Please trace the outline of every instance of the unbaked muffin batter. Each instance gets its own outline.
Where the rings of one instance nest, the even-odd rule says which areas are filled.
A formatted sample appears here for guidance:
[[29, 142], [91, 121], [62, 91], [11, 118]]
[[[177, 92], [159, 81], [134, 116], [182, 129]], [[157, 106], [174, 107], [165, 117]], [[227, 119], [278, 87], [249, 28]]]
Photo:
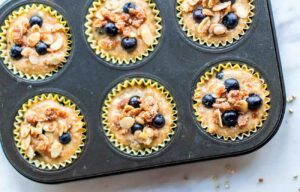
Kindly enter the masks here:
[[207, 132], [221, 136], [235, 138], [242, 133], [248, 133], [254, 130], [264, 120], [266, 111], [268, 110], [268, 105], [269, 99], [268, 97], [269, 93], [264, 86], [264, 82], [252, 73], [241, 68], [230, 69], [225, 69], [217, 74], [215, 73], [213, 77], [201, 84], [198, 84], [195, 92], [194, 99], [196, 103], [194, 106], [196, 112], [195, 112], [201, 123], [202, 127], [207, 128]]
[[17, 70], [29, 75], [45, 75], [52, 72], [60, 66], [65, 58], [68, 50], [68, 37], [64, 27], [56, 17], [44, 10], [32, 8], [17, 17], [15, 20], [11, 21], [6, 37], [7, 41], [7, 52], [9, 52], [10, 62]]
[[19, 137], [22, 149], [24, 150], [27, 157], [32, 160], [37, 160], [41, 162], [47, 163], [52, 165], [62, 163], [70, 159], [80, 147], [83, 137], [83, 123], [74, 110], [55, 101], [51, 100], [44, 100], [32, 105], [26, 112], [24, 115], [24, 119], [19, 128]]
[[136, 150], [154, 147], [164, 143], [164, 141], [172, 130], [172, 126], [174, 119], [172, 105], [166, 98], [166, 97], [155, 88], [138, 86], [133, 86], [125, 89], [120, 92], [113, 98], [111, 103], [108, 108], [108, 126], [112, 134], [114, 134], [119, 143], [129, 147], [134, 150]]
[[182, 20], [184, 25], [193, 36], [209, 44], [224, 44], [228, 41], [230, 41], [242, 34], [247, 25], [249, 19], [251, 8], [248, 0], [179, 0], [180, 6], [180, 16]]
[[122, 60], [129, 60], [140, 56], [148, 52], [148, 49], [153, 45], [159, 34], [158, 31], [158, 22], [155, 18], [155, 14], [147, 1], [143, 0], [105, 0], [94, 14], [92, 20], [92, 37], [97, 42], [97, 46], [99, 46], [102, 53], [105, 53], [112, 57]]

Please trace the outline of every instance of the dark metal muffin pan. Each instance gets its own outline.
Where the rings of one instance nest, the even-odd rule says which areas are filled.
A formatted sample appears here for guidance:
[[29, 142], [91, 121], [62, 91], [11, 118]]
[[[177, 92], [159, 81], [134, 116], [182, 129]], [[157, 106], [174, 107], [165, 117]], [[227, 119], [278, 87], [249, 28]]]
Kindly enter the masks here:
[[[269, 0], [256, 0], [254, 21], [246, 35], [231, 47], [217, 50], [204, 48], [205, 50], [187, 38], [180, 28], [176, 15], [176, 0], [155, 0], [162, 19], [163, 28], [160, 43], [150, 57], [144, 60], [140, 64], [127, 67], [120, 67], [108, 65], [96, 56], [87, 43], [84, 29], [85, 16], [93, 0], [37, 0], [33, 1], [19, 0], [11, 0], [1, 7], [0, 12], [1, 25], [10, 12], [19, 6], [28, 3], [42, 3], [52, 6], [62, 14], [68, 20], [73, 36], [73, 47], [72, 54], [63, 70], [56, 74], [52, 78], [42, 81], [26, 81], [12, 75], [6, 68], [1, 59], [0, 68], [0, 125], [1, 141], [4, 152], [11, 164], [23, 175], [38, 182], [49, 183], [65, 182], [80, 179], [164, 166], [241, 155], [257, 150], [269, 141], [277, 131], [282, 120], [285, 107], [285, 94], [280, 61], [270, 4]], [[193, 115], [192, 104], [192, 96], [195, 83], [204, 72], [222, 61], [235, 61], [248, 64], [262, 75], [269, 87], [271, 94], [271, 108], [269, 112], [269, 117], [265, 122], [263, 127], [249, 137], [239, 141], [231, 142], [226, 142], [209, 135], [203, 131]], [[119, 82], [129, 77], [150, 77], [166, 86], [174, 98], [177, 104], [178, 118], [176, 134], [166, 148], [152, 155], [144, 157], [132, 157], [124, 154], [115, 149], [108, 141], [102, 129], [100, 114], [103, 101], [110, 89]], [[23, 103], [37, 94], [46, 92], [52, 92], [64, 95], [73, 100], [81, 110], [87, 123], [87, 139], [83, 153], [74, 163], [67, 167], [56, 171], [41, 170], [26, 162], [17, 150], [13, 136], [13, 124], [16, 113]]]

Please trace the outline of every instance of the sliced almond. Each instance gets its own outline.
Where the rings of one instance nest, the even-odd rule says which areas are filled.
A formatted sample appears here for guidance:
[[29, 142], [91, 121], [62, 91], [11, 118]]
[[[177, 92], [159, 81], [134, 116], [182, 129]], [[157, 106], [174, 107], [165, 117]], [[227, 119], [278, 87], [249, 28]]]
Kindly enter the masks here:
[[232, 10], [235, 12], [238, 17], [242, 18], [246, 18], [248, 17], [250, 12], [250, 8], [248, 4], [246, 5], [242, 3], [237, 3], [239, 2], [235, 3], [232, 7]]
[[102, 14], [100, 9], [99, 11], [97, 11], [95, 15], [96, 17], [97, 18], [101, 20], [104, 20], [104, 16]]
[[51, 158], [55, 158], [59, 157], [62, 151], [63, 147], [63, 145], [56, 141], [51, 145], [50, 150], [50, 152]]
[[198, 25], [197, 30], [198, 33], [203, 34], [207, 32], [210, 26], [211, 22], [209, 17], [205, 17], [207, 18], [204, 18], [200, 24]]
[[56, 66], [54, 65], [59, 65], [62, 61], [64, 58], [64, 53], [59, 53], [61, 54], [55, 53], [57, 54], [53, 54], [50, 58], [49, 56], [45, 61], [45, 64], [48, 65], [52, 65]]
[[40, 59], [39, 59], [38, 55], [34, 54], [30, 54], [29, 57], [28, 57], [31, 64], [36, 65], [40, 63]]
[[220, 11], [224, 9], [225, 9], [231, 5], [231, 1], [226, 1], [228, 2], [220, 3], [216, 5], [211, 9], [214, 11]]
[[194, 6], [199, 3], [200, 0], [187, 0], [187, 1], [190, 6]]
[[208, 0], [207, 4], [208, 8], [211, 8], [215, 6], [218, 2], [218, 0]]
[[140, 34], [141, 32], [141, 36], [143, 40], [148, 46], [152, 45], [155, 39], [150, 30], [148, 27], [149, 26], [144, 25], [141, 29]]
[[42, 40], [43, 38], [43, 42], [49, 45], [51, 45], [54, 41], [53, 35], [51, 34], [45, 34], [44, 36], [43, 34]]
[[188, 12], [192, 11], [191, 5], [190, 7], [189, 4], [185, 2], [183, 2], [180, 7], [180, 9], [184, 12], [188, 13]]
[[32, 26], [30, 30], [31, 30], [32, 33], [40, 33], [40, 26], [36, 24]]
[[135, 121], [134, 118], [130, 117], [126, 117], [122, 119], [121, 119], [119, 123], [120, 123], [120, 127], [124, 129], [130, 129], [133, 125]]
[[33, 49], [28, 47], [24, 47], [21, 53], [24, 57], [30, 57], [28, 56], [34, 52], [34, 50]]
[[45, 130], [47, 132], [54, 132], [57, 128], [58, 125], [56, 121], [51, 122], [43, 123], [42, 127], [44, 131]]
[[35, 156], [35, 151], [34, 151], [32, 146], [29, 146], [26, 152], [26, 154], [29, 159], [33, 159]]
[[27, 150], [30, 144], [31, 140], [31, 136], [29, 134], [27, 137], [22, 139], [21, 142], [21, 149], [26, 150]]
[[213, 33], [213, 34], [217, 35], [221, 35], [225, 34], [227, 30], [225, 26], [221, 24], [214, 24]]
[[29, 135], [30, 131], [30, 126], [27, 124], [23, 124], [22, 126], [21, 124], [20, 131], [20, 136], [23, 138], [27, 137]]
[[217, 121], [220, 127], [223, 127], [222, 116], [221, 118], [222, 114], [221, 112], [218, 108], [217, 110], [214, 111], [216, 112], [214, 112], [217, 118]]
[[203, 14], [207, 16], [213, 16], [214, 14], [211, 10], [207, 9], [203, 9]]
[[61, 24], [56, 24], [50, 27], [51, 28], [51, 32], [56, 32], [64, 30], [64, 26]]
[[110, 1], [106, 3], [105, 7], [110, 10], [115, 10], [119, 8], [120, 7], [120, 3], [116, 1]]
[[59, 35], [55, 42], [50, 45], [50, 49], [56, 51], [60, 49], [62, 47], [63, 43], [63, 39], [61, 35]]
[[31, 34], [30, 34], [27, 40], [27, 44], [31, 47], [33, 47], [39, 42], [41, 37], [40, 33], [36, 32]]
[[221, 15], [220, 12], [215, 12], [211, 19], [211, 22], [214, 23], [219, 23], [221, 19]]

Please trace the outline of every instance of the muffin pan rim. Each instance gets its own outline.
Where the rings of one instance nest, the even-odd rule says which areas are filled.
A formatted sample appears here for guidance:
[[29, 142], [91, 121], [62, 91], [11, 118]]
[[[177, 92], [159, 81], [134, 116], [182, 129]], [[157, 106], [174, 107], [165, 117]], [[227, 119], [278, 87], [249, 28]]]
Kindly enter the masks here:
[[[191, 156], [189, 159], [187, 156], [183, 156], [184, 159], [176, 159], [167, 161], [163, 161], [156, 163], [160, 158], [162, 156], [156, 156], [150, 159], [155, 163], [144, 164], [142, 162], [148, 162], [146, 159], [141, 161], [128, 161], [130, 162], [139, 164], [138, 166], [134, 167], [121, 168], [117, 170], [103, 171], [104, 172], [99, 171], [96, 173], [91, 172], [90, 174], [73, 175], [73, 178], [70, 174], [75, 167], [74, 165], [81, 166], [81, 162], [87, 159], [85, 157], [89, 155], [88, 151], [87, 146], [91, 144], [90, 140], [93, 140], [91, 132], [94, 131], [97, 138], [101, 136], [99, 129], [99, 122], [96, 131], [92, 123], [91, 119], [93, 118], [100, 119], [97, 117], [89, 117], [89, 111], [84, 111], [83, 107], [88, 107], [86, 106], [81, 106], [75, 102], [79, 106], [85, 117], [86, 122], [92, 126], [91, 130], [88, 135], [88, 139], [86, 144], [86, 148], [78, 160], [82, 160], [74, 162], [71, 166], [66, 169], [62, 169], [59, 173], [64, 173], [67, 177], [61, 177], [55, 172], [46, 173], [42, 172], [38, 172], [35, 176], [32, 171], [37, 172], [37, 169], [30, 170], [26, 165], [25, 168], [27, 169], [22, 169], [22, 164], [21, 166], [12, 151], [8, 151], [9, 147], [7, 143], [7, 138], [3, 138], [2, 134], [6, 131], [0, 131], [1, 144], [2, 144], [4, 152], [8, 159], [19, 172], [29, 178], [38, 182], [49, 183], [53, 183], [64, 182], [86, 178], [98, 176], [102, 176], [112, 174], [118, 174], [121, 172], [126, 172], [165, 166], [185, 163], [226, 157], [240, 155], [249, 153], [263, 146], [268, 141], [273, 137], [279, 128], [278, 124], [279, 125], [282, 120], [285, 103], [285, 97], [281, 66], [279, 57], [278, 53], [278, 49], [274, 32], [274, 25], [270, 16], [272, 32], [272, 38], [276, 55], [276, 61], [278, 73], [280, 79], [280, 83], [281, 91], [278, 93], [282, 94], [282, 105], [284, 106], [279, 107], [281, 112], [277, 119], [276, 124], [271, 130], [273, 132], [268, 133], [267, 137], [263, 137], [263, 139], [254, 145], [253, 144], [249, 147], [239, 150], [229, 152], [226, 154], [223, 153], [220, 155], [213, 154], [202, 157], [196, 156]], [[180, 123], [186, 121], [184, 110], [185, 106], [180, 102], [181, 98], [178, 93], [172, 91], [172, 89], [176, 90], [176, 87], [171, 87], [172, 83], [167, 80], [170, 79], [163, 76], [161, 76], [162, 82], [168, 82], [162, 84], [165, 85], [171, 84], [167, 88], [172, 94], [175, 99], [177, 105], [178, 115], [178, 127], [176, 128], [180, 130], [180, 135], [177, 136], [176, 139], [172, 145], [168, 146], [168, 150], [164, 152], [171, 157], [174, 152], [174, 148], [176, 148], [182, 139], [181, 136], [185, 134], [189, 128], [190, 130], [199, 133], [198, 127], [186, 127]], [[260, 72], [266, 81], [270, 80], [264, 74], [265, 71], [261, 71], [256, 69], [256, 67], [251, 66], [256, 70]], [[204, 141], [209, 143], [212, 140], [204, 138], [203, 134], [199, 134]], [[55, 87], [55, 82], [49, 82], [50, 87]], [[94, 96], [100, 98], [103, 94], [101, 91], [100, 95], [97, 91], [98, 95]], [[149, 68], [152, 66], [144, 65], [140, 68]], [[198, 69], [202, 68], [206, 65], [197, 65]], [[235, 146], [224, 144], [224, 147], [233, 146], [231, 147], [235, 148]], [[69, 92], [74, 95], [74, 92], [67, 89], [65, 91]], [[170, 43], [167, 37], [165, 43]], [[47, 176], [48, 174], [49, 178], [45, 178], [42, 176]], [[162, 4], [162, 0], [157, 3]], [[78, 98], [81, 102], [83, 100], [78, 97]], [[224, 57], [221, 54], [220, 58]], [[184, 66], [188, 68], [191, 66]], [[186, 107], [189, 109], [190, 105]], [[97, 152], [101, 154], [100, 150]], [[37, 86], [38, 90], [41, 89]], [[85, 156], [82, 155], [86, 152]], [[268, 0], [267, 3], [271, 3]], [[153, 63], [155, 60], [153, 57]], [[98, 109], [101, 109], [98, 105]], [[241, 49], [243, 46], [241, 44]], [[10, 80], [8, 78], [8, 83]], [[201, 51], [198, 52], [201, 54]], [[90, 127], [87, 128], [90, 130]], [[84, 101], [82, 104], [84, 105]], [[259, 135], [263, 135], [263, 133]], [[253, 139], [254, 141], [257, 139]]]

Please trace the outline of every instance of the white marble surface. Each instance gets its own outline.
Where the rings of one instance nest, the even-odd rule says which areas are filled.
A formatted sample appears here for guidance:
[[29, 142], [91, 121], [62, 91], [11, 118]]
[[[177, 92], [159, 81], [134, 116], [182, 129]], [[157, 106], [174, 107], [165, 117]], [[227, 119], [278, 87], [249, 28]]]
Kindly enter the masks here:
[[[235, 192], [239, 191], [248, 192], [265, 191], [280, 192], [284, 191], [295, 192], [300, 188], [300, 156], [299, 149], [300, 143], [299, 136], [300, 132], [299, 125], [300, 102], [299, 99], [293, 103], [286, 106], [295, 110], [293, 114], [286, 113], [282, 126], [278, 133], [271, 142], [258, 151], [246, 156], [232, 158], [165, 168], [133, 173], [94, 179], [64, 184], [54, 185], [46, 185], [33, 182], [23, 177], [9, 164], [4, 155], [0, 148], [0, 192], [30, 192], [34, 191], [53, 192], [59, 192], [70, 191], [74, 192], [85, 191], [183, 191], [228, 191]], [[299, 80], [300, 70], [299, 53], [300, 49], [300, 11], [299, 0], [272, 0], [275, 20], [279, 42], [286, 85], [287, 95], [297, 95], [300, 97]], [[232, 165], [236, 170], [236, 174], [228, 174], [224, 168], [226, 164]], [[258, 177], [264, 177], [264, 182], [260, 184], [258, 182]], [[211, 177], [218, 174], [219, 178], [216, 182]], [[293, 179], [293, 176], [299, 174], [299, 179]], [[220, 184], [220, 189], [215, 188], [215, 184]], [[230, 187], [226, 189], [226, 183], [228, 180]], [[187, 180], [183, 179], [187, 176]]]

